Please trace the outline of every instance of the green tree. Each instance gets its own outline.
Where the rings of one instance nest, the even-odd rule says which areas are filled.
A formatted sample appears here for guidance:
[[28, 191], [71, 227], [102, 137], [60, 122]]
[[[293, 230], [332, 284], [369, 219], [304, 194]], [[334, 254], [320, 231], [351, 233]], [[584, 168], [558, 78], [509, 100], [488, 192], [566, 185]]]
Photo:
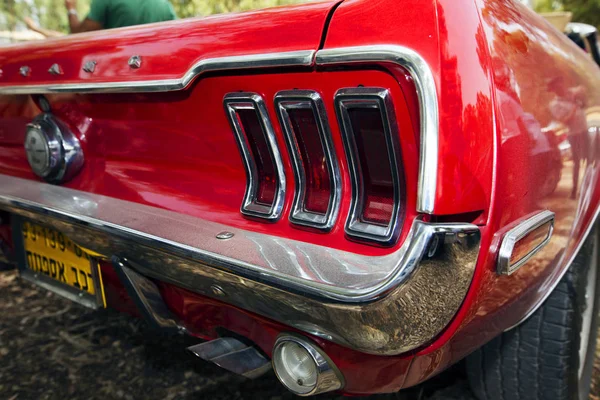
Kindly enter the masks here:
[[564, 11], [569, 11], [573, 13], [573, 21], [587, 23], [600, 28], [600, 0], [536, 0], [535, 9], [539, 12]]
[[[67, 15], [64, 5], [64, 0], [0, 0], [0, 30], [7, 30], [11, 31], [25, 29], [23, 18], [30, 17], [41, 26], [51, 30], [68, 33], [68, 24]], [[213, 14], [254, 9], [305, 2], [311, 0], [170, 0], [179, 18], [185, 18], [199, 16], [205, 16]], [[90, 0], [78, 0], [79, 15], [86, 15], [89, 9]]]
[[600, 28], [600, 0], [562, 0], [563, 6], [566, 11], [571, 11], [573, 14], [573, 21], [587, 23]]
[[[29, 17], [47, 29], [68, 33], [67, 15], [64, 6], [64, 0], [0, 0], [0, 30], [7, 30], [11, 31], [25, 29], [22, 18]], [[178, 16], [184, 18], [239, 11], [306, 2], [312, 0], [170, 0]], [[536, 0], [536, 10], [543, 12], [564, 10], [573, 12], [574, 20], [600, 26], [600, 0]], [[78, 5], [80, 15], [86, 15], [89, 8], [90, 0], [79, 0]]]
[[308, 0], [170, 0], [172, 3], [178, 16], [182, 18], [215, 14], [230, 12], [243, 11], [290, 4], [305, 2]]
[[[6, 30], [13, 31], [19, 29], [25, 29], [23, 22], [23, 18], [27, 17], [31, 18], [41, 26], [48, 29], [68, 33], [68, 25], [67, 14], [64, 5], [64, 0], [0, 0], [0, 30]], [[83, 16], [89, 9], [89, 0], [79, 1], [78, 7]]]
[[554, 0], [536, 0], [535, 4], [535, 8], [537, 12], [549, 12], [562, 10], [562, 4], [560, 1]]

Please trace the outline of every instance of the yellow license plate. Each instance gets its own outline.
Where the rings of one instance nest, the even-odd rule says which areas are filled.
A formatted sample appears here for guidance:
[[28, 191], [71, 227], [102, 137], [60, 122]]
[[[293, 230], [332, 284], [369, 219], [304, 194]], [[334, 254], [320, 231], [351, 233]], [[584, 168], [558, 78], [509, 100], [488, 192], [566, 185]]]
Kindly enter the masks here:
[[41, 226], [25, 220], [22, 225], [22, 234], [25, 254], [26, 268], [37, 276], [43, 275], [63, 285], [69, 286], [79, 291], [80, 297], [87, 294], [97, 299], [97, 304], [105, 308], [106, 304], [100, 269], [94, 257], [63, 234], [53, 229]]

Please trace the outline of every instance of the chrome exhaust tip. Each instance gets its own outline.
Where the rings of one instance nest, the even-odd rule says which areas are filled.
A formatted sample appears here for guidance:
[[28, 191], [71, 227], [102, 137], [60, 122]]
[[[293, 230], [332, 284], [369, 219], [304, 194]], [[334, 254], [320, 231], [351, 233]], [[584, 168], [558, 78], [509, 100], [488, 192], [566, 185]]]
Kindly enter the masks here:
[[298, 396], [309, 396], [338, 390], [344, 387], [344, 377], [333, 362], [318, 346], [302, 336], [291, 334], [282, 334], [277, 338], [273, 350], [272, 362], [275, 373], [280, 382], [289, 390]]
[[196, 345], [187, 348], [187, 350], [203, 360], [211, 362], [224, 369], [250, 379], [254, 379], [263, 375], [271, 369], [271, 362], [256, 348], [248, 345], [232, 337], [224, 337]]

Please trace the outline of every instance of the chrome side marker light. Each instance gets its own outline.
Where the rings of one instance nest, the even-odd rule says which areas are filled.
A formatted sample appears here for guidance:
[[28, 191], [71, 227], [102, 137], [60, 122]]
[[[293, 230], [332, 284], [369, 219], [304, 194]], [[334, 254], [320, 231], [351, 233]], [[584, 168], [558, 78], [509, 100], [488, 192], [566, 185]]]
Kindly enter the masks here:
[[497, 264], [497, 273], [503, 275], [509, 275], [515, 272], [544, 247], [549, 241], [553, 233], [555, 214], [550, 211], [543, 211], [527, 218], [518, 224], [505, 234], [500, 247]]

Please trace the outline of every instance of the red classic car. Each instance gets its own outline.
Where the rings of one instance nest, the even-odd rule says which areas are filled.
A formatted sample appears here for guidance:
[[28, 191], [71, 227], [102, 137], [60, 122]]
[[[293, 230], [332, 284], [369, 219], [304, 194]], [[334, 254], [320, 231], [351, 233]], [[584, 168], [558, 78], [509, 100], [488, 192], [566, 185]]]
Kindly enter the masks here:
[[421, 383], [464, 358], [473, 391], [479, 399], [585, 399], [588, 393], [598, 320], [597, 223], [600, 201], [600, 69], [588, 55], [529, 9], [514, 0], [331, 0], [275, 9], [91, 33], [2, 48], [0, 52], [0, 262], [16, 264], [24, 278], [91, 308], [111, 307], [141, 316], [158, 329], [200, 338], [190, 351], [227, 369], [254, 378], [272, 368], [284, 386], [300, 396], [335, 391], [353, 395], [393, 392]]

